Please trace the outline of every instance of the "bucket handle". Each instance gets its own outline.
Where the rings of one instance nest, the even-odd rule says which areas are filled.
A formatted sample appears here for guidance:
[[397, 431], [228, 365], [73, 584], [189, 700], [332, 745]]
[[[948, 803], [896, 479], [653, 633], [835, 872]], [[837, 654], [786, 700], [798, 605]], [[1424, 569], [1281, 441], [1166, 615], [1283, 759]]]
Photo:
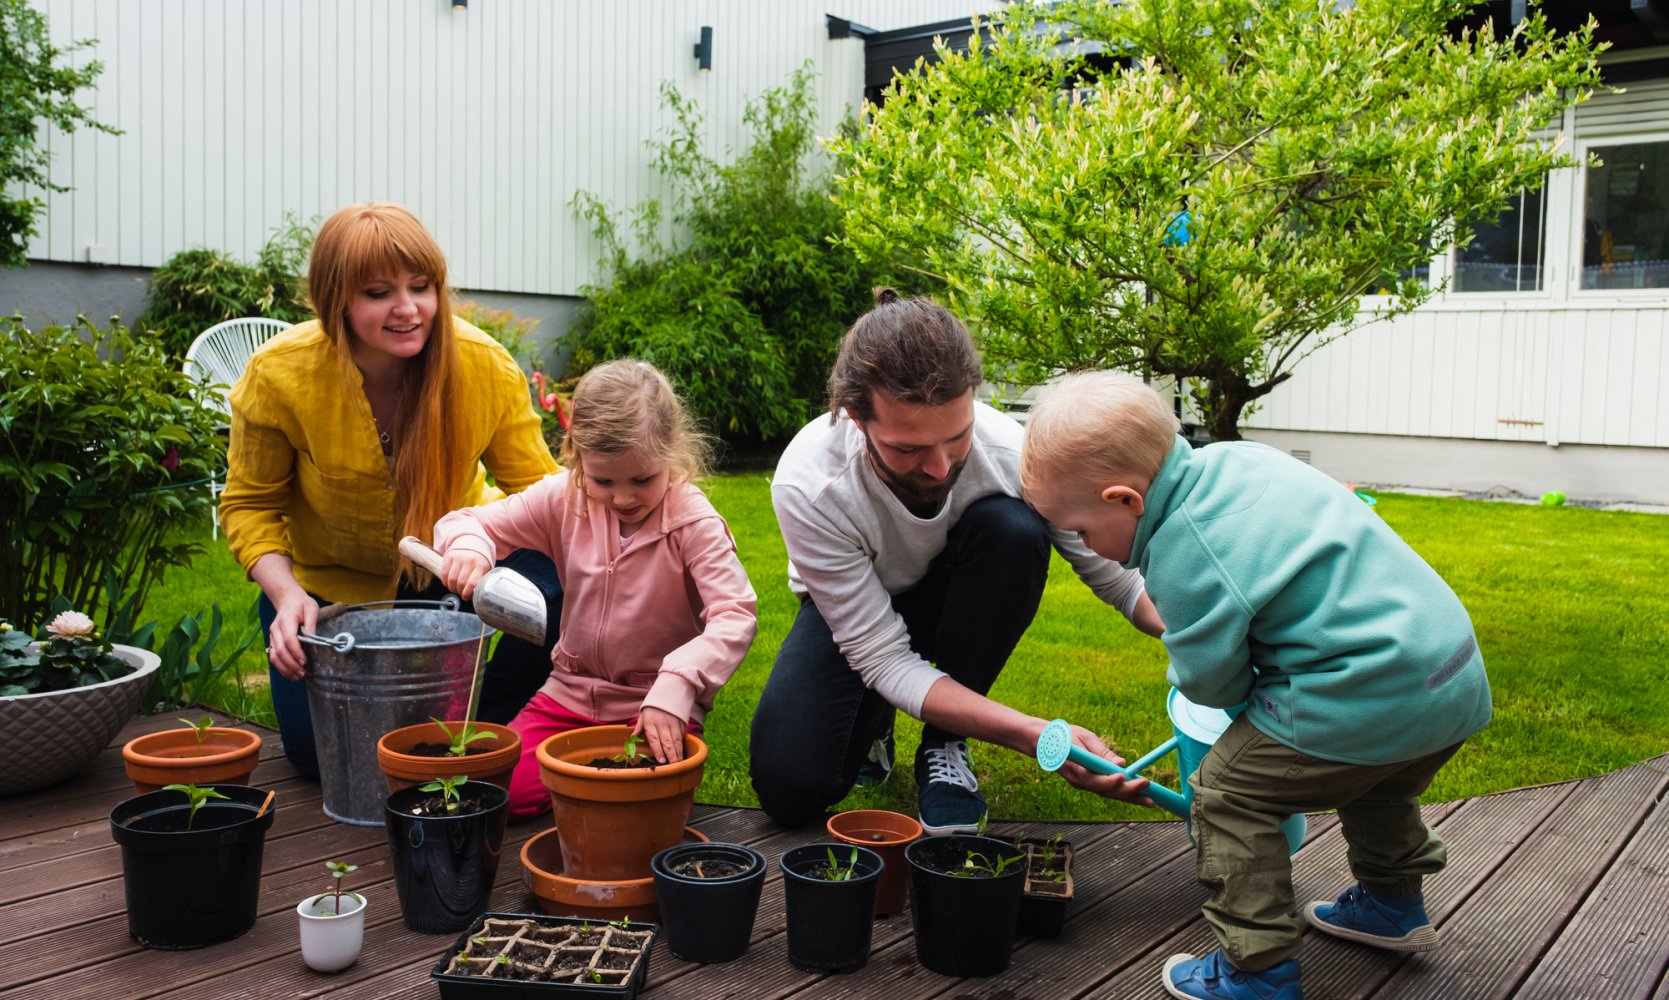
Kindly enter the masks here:
[[[1072, 739], [1070, 726], [1063, 720], [1057, 719], [1048, 724], [1039, 738], [1035, 755], [1041, 767], [1049, 771], [1058, 770], [1068, 759], [1094, 772], [1107, 775], [1121, 775], [1128, 779], [1143, 777], [1139, 772], [1160, 758], [1176, 749], [1177, 741], [1174, 736], [1132, 764], [1123, 768], [1075, 744]], [[1183, 796], [1170, 788], [1151, 782], [1144, 792], [1159, 807], [1181, 818], [1188, 818], [1188, 805]]]
[[[405, 607], [417, 606], [455, 612], [461, 608], [460, 599], [455, 595], [449, 594], [442, 599], [395, 599], [371, 601], [345, 606], [337, 603], [322, 610], [320, 622], [341, 613], [382, 606]], [[355, 636], [350, 632], [344, 631], [329, 639], [314, 634], [298, 631], [298, 639], [306, 643], [334, 648], [337, 652], [345, 654], [352, 650], [356, 642]]]

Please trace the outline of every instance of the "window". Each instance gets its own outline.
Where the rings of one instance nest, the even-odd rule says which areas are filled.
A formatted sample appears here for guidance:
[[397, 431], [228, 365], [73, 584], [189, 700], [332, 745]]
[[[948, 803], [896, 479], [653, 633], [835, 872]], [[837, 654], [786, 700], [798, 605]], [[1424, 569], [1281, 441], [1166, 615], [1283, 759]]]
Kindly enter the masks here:
[[1628, 289], [1669, 287], [1669, 142], [1658, 141], [1589, 147], [1603, 162], [1587, 169], [1583, 219], [1581, 287], [1585, 289]]
[[1472, 243], [1456, 251], [1452, 284], [1453, 291], [1493, 293], [1533, 292], [1543, 290], [1544, 244], [1546, 215], [1543, 189], [1520, 193], [1493, 223], [1480, 223], [1474, 229]]

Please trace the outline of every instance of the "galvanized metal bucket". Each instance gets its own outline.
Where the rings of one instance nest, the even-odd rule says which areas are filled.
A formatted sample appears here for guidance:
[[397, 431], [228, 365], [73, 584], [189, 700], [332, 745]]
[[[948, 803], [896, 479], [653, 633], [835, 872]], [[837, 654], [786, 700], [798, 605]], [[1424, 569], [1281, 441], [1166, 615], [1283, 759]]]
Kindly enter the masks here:
[[456, 597], [439, 600], [401, 600], [352, 605], [328, 622], [338, 632], [331, 638], [304, 634], [300, 636], [307, 653], [307, 691], [319, 762], [325, 813], [340, 822], [368, 826], [383, 826], [386, 786], [377, 763], [376, 743], [385, 732], [434, 719], [468, 718], [478, 685], [476, 665], [494, 631], [475, 615], [461, 612]]

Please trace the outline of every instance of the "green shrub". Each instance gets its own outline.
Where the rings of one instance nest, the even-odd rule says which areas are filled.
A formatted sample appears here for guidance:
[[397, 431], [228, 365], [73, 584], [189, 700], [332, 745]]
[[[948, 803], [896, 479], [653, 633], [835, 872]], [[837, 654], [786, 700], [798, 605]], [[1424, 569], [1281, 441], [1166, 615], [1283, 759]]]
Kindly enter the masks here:
[[194, 338], [212, 325], [233, 318], [263, 316], [298, 323], [313, 317], [305, 298], [304, 275], [315, 231], [288, 212], [251, 265], [220, 251], [202, 247], [178, 252], [152, 273], [147, 294], [147, 306], [136, 325], [158, 332], [167, 351], [176, 358], [182, 356]]
[[225, 442], [216, 428], [220, 418], [212, 392], [184, 374], [152, 335], [135, 335], [117, 322], [103, 330], [82, 317], [72, 326], [30, 330], [18, 316], [0, 322], [0, 614], [31, 633], [41, 626], [55, 594], [97, 621], [111, 573], [117, 593], [133, 595], [137, 606], [168, 566], [185, 564], [203, 548], [173, 528], [203, 521], [212, 502], [208, 478], [223, 467]]
[[631, 227], [632, 243], [643, 251], [635, 260], [606, 206], [583, 191], [574, 202], [605, 250], [600, 265], [609, 282], [582, 289], [588, 301], [570, 334], [576, 347], [569, 375], [609, 358], [631, 355], [652, 362], [668, 374], [706, 425], [730, 440], [779, 440], [791, 435], [824, 405], [826, 375], [845, 327], [872, 304], [872, 287], [882, 279], [877, 266], [863, 264], [840, 242], [841, 217], [830, 199], [831, 179], [815, 153], [815, 108], [810, 70], [801, 69], [785, 87], [770, 89], [749, 105], [744, 118], [754, 133], [752, 144], [733, 164], [722, 167], [702, 152], [702, 115], [669, 84], [662, 87], [662, 100], [678, 121], [669, 139], [652, 141], [656, 167], [675, 191], [670, 220], [684, 236], [677, 247], [661, 242], [667, 212], [653, 199], [637, 208]]
[[471, 323], [504, 347], [520, 363], [525, 364], [528, 359], [529, 344], [528, 339], [533, 329], [539, 322], [535, 319], [519, 317], [510, 309], [496, 309], [472, 300], [462, 300], [453, 305], [453, 314]]

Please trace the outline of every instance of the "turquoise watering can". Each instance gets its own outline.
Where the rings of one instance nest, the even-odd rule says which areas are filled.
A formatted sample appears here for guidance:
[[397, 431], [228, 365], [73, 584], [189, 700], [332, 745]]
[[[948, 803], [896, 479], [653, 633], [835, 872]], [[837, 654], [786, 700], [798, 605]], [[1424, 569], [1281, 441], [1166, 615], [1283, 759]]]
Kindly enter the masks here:
[[[1173, 751], [1177, 753], [1180, 793], [1151, 781], [1145, 793], [1159, 807], [1186, 821], [1189, 817], [1192, 793], [1187, 780], [1243, 706], [1226, 711], [1194, 705], [1173, 688], [1167, 699], [1167, 710], [1173, 726], [1173, 737], [1132, 763], [1122, 767], [1075, 744], [1068, 723], [1060, 718], [1051, 721], [1040, 736], [1034, 753], [1043, 770], [1057, 771], [1068, 759], [1095, 773], [1122, 776], [1132, 779], [1143, 777], [1140, 772]], [[1287, 817], [1280, 826], [1292, 853], [1303, 843], [1307, 826], [1305, 816], [1300, 812]]]

